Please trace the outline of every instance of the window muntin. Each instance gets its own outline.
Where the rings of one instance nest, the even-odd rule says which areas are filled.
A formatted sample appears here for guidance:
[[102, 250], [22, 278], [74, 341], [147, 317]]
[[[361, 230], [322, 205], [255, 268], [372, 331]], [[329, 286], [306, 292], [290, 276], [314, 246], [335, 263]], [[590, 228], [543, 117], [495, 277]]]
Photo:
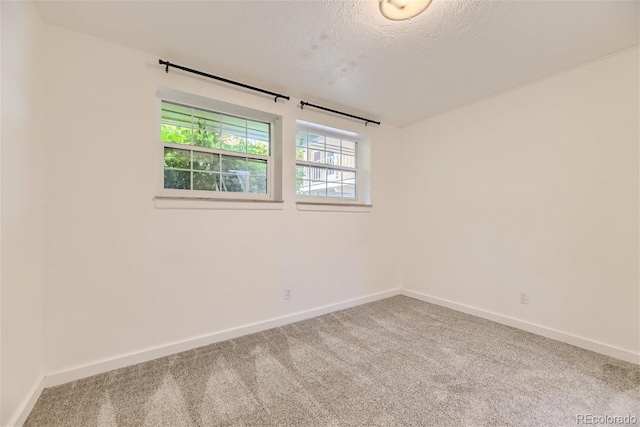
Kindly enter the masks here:
[[316, 132], [298, 128], [296, 134], [296, 195], [306, 196], [345, 199], [353, 200], [357, 199], [357, 142], [333, 136], [325, 135]]
[[271, 167], [271, 139], [272, 131], [270, 123], [238, 117], [170, 102], [162, 101], [161, 110], [161, 143], [163, 147], [164, 165], [163, 188], [169, 191], [220, 196], [224, 193], [249, 193], [253, 197], [260, 195], [265, 196], [269, 194], [269, 179]]

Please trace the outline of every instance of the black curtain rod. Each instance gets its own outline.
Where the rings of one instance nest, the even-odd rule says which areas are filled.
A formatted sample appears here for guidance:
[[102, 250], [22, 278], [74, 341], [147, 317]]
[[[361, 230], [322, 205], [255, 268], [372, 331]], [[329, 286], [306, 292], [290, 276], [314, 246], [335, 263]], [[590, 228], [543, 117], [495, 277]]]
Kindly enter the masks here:
[[300, 103], [301, 109], [304, 109], [304, 106], [308, 106], [322, 110], [341, 115], [359, 120], [365, 121], [365, 127], [369, 123], [373, 123], [378, 125], [382, 124], [380, 122], [365, 118], [353, 115], [339, 111], [320, 106], [309, 103], [301, 100]]
[[167, 74], [170, 66], [184, 71], [185, 71], [231, 84], [255, 91], [267, 94], [275, 97], [273, 102], [277, 102], [278, 98], [282, 98], [287, 100], [291, 100], [289, 96], [284, 95], [259, 88], [238, 82], [192, 69], [175, 64], [159, 59], [159, 64], [166, 66], [165, 70]]

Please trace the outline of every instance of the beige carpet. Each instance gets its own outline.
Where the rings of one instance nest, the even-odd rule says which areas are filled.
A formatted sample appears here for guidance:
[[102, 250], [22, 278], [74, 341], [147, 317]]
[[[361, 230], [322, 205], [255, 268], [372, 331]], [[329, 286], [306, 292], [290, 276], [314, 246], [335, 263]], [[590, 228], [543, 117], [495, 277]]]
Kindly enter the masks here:
[[640, 420], [640, 367], [505, 326], [403, 296], [399, 296], [350, 309], [114, 371], [44, 390], [25, 426], [211, 426], [234, 425], [256, 426], [279, 425], [321, 426], [466, 425], [513, 425], [532, 426], [575, 425], [579, 414], [619, 416], [632, 415]]

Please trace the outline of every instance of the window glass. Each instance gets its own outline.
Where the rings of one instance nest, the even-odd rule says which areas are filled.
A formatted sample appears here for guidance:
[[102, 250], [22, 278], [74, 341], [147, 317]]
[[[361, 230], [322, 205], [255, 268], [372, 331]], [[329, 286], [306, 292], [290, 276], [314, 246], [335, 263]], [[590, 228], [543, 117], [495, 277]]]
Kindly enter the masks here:
[[164, 152], [163, 170], [164, 189], [173, 190], [182, 190], [186, 193], [197, 191], [203, 192], [267, 194], [269, 173], [271, 165], [271, 124], [267, 123], [164, 101], [162, 101], [161, 126], [161, 142]]
[[306, 130], [300, 127], [296, 133], [295, 157], [296, 161], [296, 194], [303, 196], [356, 199], [357, 177], [357, 142]]

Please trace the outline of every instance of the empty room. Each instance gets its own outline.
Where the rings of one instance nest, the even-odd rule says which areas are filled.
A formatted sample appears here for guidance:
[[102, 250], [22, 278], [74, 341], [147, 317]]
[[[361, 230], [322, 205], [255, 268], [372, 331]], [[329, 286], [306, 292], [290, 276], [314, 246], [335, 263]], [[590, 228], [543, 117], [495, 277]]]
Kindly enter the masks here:
[[547, 426], [640, 424], [640, 13], [638, 1], [324, 0], [284, 1], [23, 1], [1, 1], [0, 113], [0, 426]]

